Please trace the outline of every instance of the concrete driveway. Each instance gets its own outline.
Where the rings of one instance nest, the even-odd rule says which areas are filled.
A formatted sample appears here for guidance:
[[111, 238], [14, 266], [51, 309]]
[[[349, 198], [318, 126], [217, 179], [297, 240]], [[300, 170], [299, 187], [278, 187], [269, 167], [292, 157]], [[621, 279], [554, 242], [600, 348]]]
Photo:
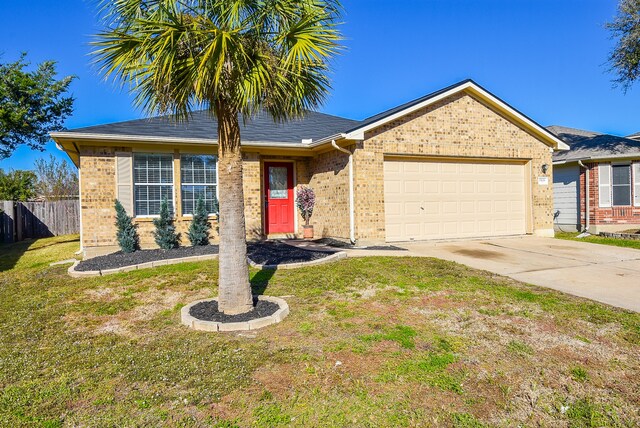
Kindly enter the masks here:
[[519, 281], [550, 288], [634, 311], [640, 312], [640, 250], [549, 238], [539, 238], [531, 236], [524, 236], [513, 238], [501, 238], [472, 241], [428, 242], [402, 243], [397, 245], [410, 251], [386, 251], [352, 250], [347, 251], [349, 257], [362, 257], [376, 255], [434, 257], [464, 264], [473, 268], [480, 269], [510, 277]]
[[[404, 244], [398, 244], [410, 251], [406, 252], [396, 251], [394, 255], [429, 256], [448, 260], [509, 277], [524, 282], [561, 291], [634, 311], [640, 312], [640, 250], [631, 249], [581, 242], [526, 236], [523, 237], [469, 241], [445, 242], [427, 242]], [[371, 251], [357, 251], [351, 250], [348, 256], [373, 255]], [[391, 255], [392, 252], [385, 251], [377, 254]]]

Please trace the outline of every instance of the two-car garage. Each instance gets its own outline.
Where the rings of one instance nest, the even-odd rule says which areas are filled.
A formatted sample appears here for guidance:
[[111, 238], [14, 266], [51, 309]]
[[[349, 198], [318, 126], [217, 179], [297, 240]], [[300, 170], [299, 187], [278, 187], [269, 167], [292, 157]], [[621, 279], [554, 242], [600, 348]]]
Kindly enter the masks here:
[[467, 160], [463, 159], [431, 160], [400, 158], [390, 158], [384, 160], [384, 187], [386, 242], [420, 240], [465, 238], [527, 234], [527, 226], [530, 209], [527, 200], [529, 196], [529, 182], [528, 165], [525, 161]]

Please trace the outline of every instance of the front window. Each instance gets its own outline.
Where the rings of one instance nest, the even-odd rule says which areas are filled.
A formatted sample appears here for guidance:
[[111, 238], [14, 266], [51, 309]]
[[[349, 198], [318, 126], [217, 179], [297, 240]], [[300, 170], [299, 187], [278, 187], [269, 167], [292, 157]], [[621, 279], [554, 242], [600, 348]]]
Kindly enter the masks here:
[[209, 214], [213, 214], [218, 212], [217, 198], [217, 157], [212, 155], [182, 155], [181, 160], [181, 181], [182, 211], [183, 215], [192, 215], [195, 211], [197, 201], [201, 197]]
[[612, 171], [612, 202], [613, 206], [627, 206], [631, 205], [631, 170], [630, 165], [617, 165], [613, 164], [611, 169]]
[[152, 216], [159, 215], [161, 202], [165, 198], [169, 201], [169, 208], [173, 213], [173, 156], [170, 154], [138, 154], [137, 152], [134, 156], [134, 182], [135, 216]]

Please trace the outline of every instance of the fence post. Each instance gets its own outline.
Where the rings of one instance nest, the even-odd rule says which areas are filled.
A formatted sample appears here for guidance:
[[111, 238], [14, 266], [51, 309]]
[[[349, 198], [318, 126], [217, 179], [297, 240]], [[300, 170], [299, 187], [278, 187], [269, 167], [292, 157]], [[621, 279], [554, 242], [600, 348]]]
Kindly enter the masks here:
[[16, 233], [16, 242], [20, 242], [23, 240], [24, 236], [23, 237], [24, 221], [23, 212], [26, 211], [22, 203], [17, 201], [15, 204], [15, 221], [14, 221]]
[[14, 205], [13, 201], [2, 201], [2, 205], [3, 213], [2, 218], [4, 222], [4, 243], [14, 243], [15, 219], [15, 214]]

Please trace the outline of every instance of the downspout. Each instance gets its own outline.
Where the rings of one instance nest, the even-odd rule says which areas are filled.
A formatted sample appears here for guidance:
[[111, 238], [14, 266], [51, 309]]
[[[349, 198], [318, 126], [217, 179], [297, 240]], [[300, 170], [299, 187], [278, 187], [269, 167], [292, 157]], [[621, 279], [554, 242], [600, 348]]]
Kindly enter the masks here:
[[588, 167], [583, 164], [582, 160], [578, 160], [579, 166], [585, 169], [586, 176], [585, 177], [585, 194], [586, 192], [585, 203], [586, 219], [585, 228], [583, 232], [588, 232], [590, 225], [590, 203], [589, 182], [590, 176]]
[[352, 152], [337, 145], [335, 140], [331, 140], [331, 143], [334, 148], [343, 153], [348, 154], [349, 158], [348, 164], [349, 168], [349, 212], [350, 234], [350, 241], [354, 246], [356, 242], [355, 237], [355, 222], [354, 189], [353, 159]]

